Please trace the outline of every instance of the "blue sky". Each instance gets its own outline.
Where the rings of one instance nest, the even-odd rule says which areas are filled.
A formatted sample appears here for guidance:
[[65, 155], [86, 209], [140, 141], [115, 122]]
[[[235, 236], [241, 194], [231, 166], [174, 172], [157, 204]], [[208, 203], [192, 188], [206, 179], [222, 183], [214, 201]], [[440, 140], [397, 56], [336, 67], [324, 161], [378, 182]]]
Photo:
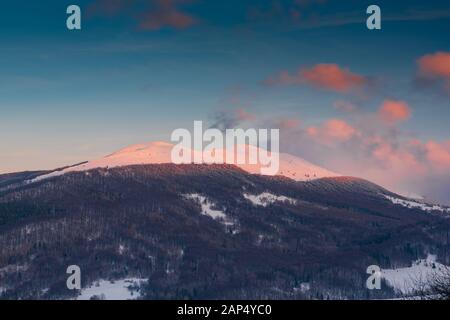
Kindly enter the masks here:
[[[387, 98], [406, 102], [411, 110], [411, 116], [395, 128], [396, 136], [401, 136], [399, 144], [411, 139], [442, 144], [449, 140], [450, 94], [436, 83], [426, 86], [417, 82], [418, 58], [438, 52], [450, 52], [448, 33], [450, 29], [450, 2], [442, 1], [271, 0], [263, 1], [238, 0], [220, 1], [194, 0], [140, 0], [103, 2], [99, 0], [51, 1], [4, 1], [0, 12], [0, 151], [0, 172], [52, 168], [101, 156], [126, 145], [154, 140], [168, 140], [173, 129], [180, 127], [190, 128], [194, 120], [213, 121], [218, 112], [231, 113], [239, 109], [258, 116], [258, 123], [241, 125], [267, 125], [282, 119], [297, 119], [302, 125], [280, 144], [283, 149], [349, 174], [359, 173], [329, 161], [330, 153], [307, 149], [292, 143], [296, 132], [303, 135], [309, 127], [319, 127], [329, 119], [340, 119], [357, 128], [357, 123], [375, 113]], [[267, 86], [263, 81], [284, 71], [294, 74], [303, 68], [311, 68], [319, 64], [333, 64], [370, 80], [370, 87], [362, 93], [338, 92], [307, 85]], [[83, 13], [81, 32], [66, 30], [66, 7], [71, 4], [79, 4]], [[382, 10], [382, 30], [369, 31], [365, 24], [367, 6], [376, 3]], [[338, 101], [358, 106], [358, 114], [344, 113], [333, 106]], [[166, 20], [168, 12], [180, 14], [177, 19]]]

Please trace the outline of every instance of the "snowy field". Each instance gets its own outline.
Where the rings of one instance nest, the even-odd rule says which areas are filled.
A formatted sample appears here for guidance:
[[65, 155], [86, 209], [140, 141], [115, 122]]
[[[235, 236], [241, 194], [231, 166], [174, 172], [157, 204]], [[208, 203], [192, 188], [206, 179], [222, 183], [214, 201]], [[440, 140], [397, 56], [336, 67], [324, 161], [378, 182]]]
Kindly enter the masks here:
[[298, 202], [296, 200], [285, 196], [279, 196], [266, 192], [265, 192], [258, 195], [256, 195], [244, 194], [244, 197], [248, 200], [254, 205], [257, 206], [261, 206], [265, 207], [276, 202], [287, 202], [294, 205]]
[[435, 255], [428, 255], [427, 259], [421, 259], [416, 261], [409, 267], [393, 269], [383, 269], [381, 272], [381, 276], [386, 282], [390, 286], [399, 294], [408, 295], [414, 294], [415, 291], [426, 288], [426, 284], [437, 275], [442, 274], [447, 267], [435, 261], [437, 260]]
[[450, 208], [448, 208], [441, 206], [433, 204], [429, 204], [421, 202], [410, 200], [405, 200], [385, 195], [385, 197], [393, 203], [393, 204], [400, 205], [407, 208], [414, 209], [419, 209], [427, 212], [438, 211], [444, 213], [450, 213]]
[[215, 209], [212, 208], [216, 205], [204, 196], [197, 194], [187, 194], [183, 196], [187, 199], [192, 200], [200, 204], [201, 208], [201, 214], [208, 216], [217, 221], [225, 225], [226, 226], [233, 226], [235, 225], [234, 221], [227, 216], [223, 211]]
[[104, 280], [100, 280], [96, 282], [89, 287], [82, 289], [80, 295], [75, 299], [80, 300], [89, 300], [94, 297], [95, 298], [103, 300], [134, 300], [140, 298], [140, 293], [135, 290], [138, 286], [148, 280], [142, 279], [134, 278], [125, 279], [112, 281]]

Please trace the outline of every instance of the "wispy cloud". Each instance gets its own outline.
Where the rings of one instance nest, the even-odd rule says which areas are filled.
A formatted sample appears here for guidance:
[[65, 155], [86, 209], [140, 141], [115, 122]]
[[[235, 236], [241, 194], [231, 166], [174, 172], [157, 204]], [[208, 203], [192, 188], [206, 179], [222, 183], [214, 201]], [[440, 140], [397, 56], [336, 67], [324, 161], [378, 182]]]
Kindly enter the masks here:
[[228, 110], [222, 110], [215, 113], [212, 117], [213, 125], [212, 123], [211, 128], [216, 128], [222, 130], [230, 129], [235, 128], [245, 122], [251, 122], [256, 120], [257, 116], [241, 108], [236, 109]]
[[129, 16], [136, 21], [138, 29], [152, 31], [167, 28], [182, 29], [190, 27], [198, 22], [196, 18], [181, 9], [180, 7], [190, 1], [182, 0], [95, 0], [88, 8], [88, 15], [92, 16], [101, 15], [108, 17], [122, 15]]
[[164, 27], [170, 27], [178, 29], [182, 29], [187, 28], [197, 23], [197, 19], [190, 15], [178, 9], [176, 0], [157, 0], [155, 4], [153, 9], [146, 12], [142, 14], [142, 18], [139, 24], [139, 28], [143, 30], [158, 30]]
[[[276, 0], [271, 2], [271, 6], [252, 6], [249, 10], [248, 16], [253, 20], [263, 21], [282, 20], [291, 24], [297, 28], [306, 29], [310, 29], [328, 27], [335, 27], [356, 24], [365, 24], [367, 17], [363, 9], [355, 11], [354, 7], [360, 5], [359, 1], [326, 0], [292, 0], [288, 1]], [[410, 21], [429, 21], [450, 18], [450, 6], [444, 6], [440, 8], [435, 7], [431, 9], [422, 4], [414, 6], [410, 4], [398, 10], [394, 13], [389, 11], [385, 11], [386, 6], [380, 4], [382, 11], [382, 22]], [[336, 10], [323, 10], [332, 8]]]
[[[350, 11], [346, 12], [338, 12], [334, 14], [323, 14], [313, 15], [310, 17], [306, 17], [296, 25], [298, 27], [307, 29], [327, 27], [335, 27], [354, 24], [365, 24], [367, 17], [359, 11]], [[450, 18], [450, 9], [438, 10], [409, 10], [399, 14], [382, 13], [382, 22], [419, 21], [429, 21], [433, 20], [446, 19]]]
[[336, 64], [318, 64], [309, 68], [301, 68], [296, 73], [292, 74], [286, 71], [283, 71], [276, 76], [272, 76], [264, 80], [264, 84], [272, 86], [279, 85], [283, 86], [288, 85], [310, 85], [317, 88], [343, 93], [355, 90], [360, 89], [369, 83], [368, 77], [363, 76], [355, 73], [346, 68], [341, 67]]

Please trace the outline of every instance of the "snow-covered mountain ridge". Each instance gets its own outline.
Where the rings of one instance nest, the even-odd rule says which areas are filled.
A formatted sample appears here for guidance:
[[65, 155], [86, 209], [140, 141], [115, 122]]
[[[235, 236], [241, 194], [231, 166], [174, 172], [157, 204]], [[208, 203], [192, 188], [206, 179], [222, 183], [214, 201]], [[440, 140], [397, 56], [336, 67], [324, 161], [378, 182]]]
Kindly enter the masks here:
[[[111, 168], [135, 165], [160, 164], [172, 163], [171, 158], [171, 152], [174, 145], [166, 142], [157, 141], [143, 144], [132, 145], [102, 158], [97, 159], [78, 165], [70, 167], [39, 176], [30, 181], [34, 182], [53, 177], [63, 175], [70, 172], [75, 172], [86, 171], [98, 168]], [[327, 177], [336, 177], [340, 175], [295, 156], [280, 152], [279, 157], [280, 164], [278, 174], [292, 179], [298, 181], [307, 181]], [[255, 174], [260, 174], [261, 164], [250, 164], [228, 163], [233, 164], [250, 173]], [[246, 146], [253, 151], [259, 151], [258, 147], [252, 146]], [[225, 150], [219, 150], [215, 152], [225, 153]], [[199, 151], [191, 151], [195, 154]]]

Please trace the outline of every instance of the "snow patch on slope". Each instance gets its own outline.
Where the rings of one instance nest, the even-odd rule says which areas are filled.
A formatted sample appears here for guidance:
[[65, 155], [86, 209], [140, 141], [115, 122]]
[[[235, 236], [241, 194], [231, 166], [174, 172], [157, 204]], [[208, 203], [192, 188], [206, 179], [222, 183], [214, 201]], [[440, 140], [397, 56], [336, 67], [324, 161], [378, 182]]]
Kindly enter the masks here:
[[428, 204], [427, 203], [410, 200], [406, 200], [384, 195], [384, 196], [394, 204], [403, 206], [404, 207], [412, 209], [419, 209], [427, 212], [438, 211], [444, 213], [450, 213], [450, 208], [446, 208], [440, 205]]
[[215, 205], [204, 196], [197, 194], [187, 194], [183, 196], [188, 199], [193, 200], [201, 205], [201, 213], [204, 215], [208, 216], [217, 221], [227, 226], [233, 226], [234, 222], [222, 211], [213, 208]]
[[280, 196], [272, 194], [268, 192], [265, 192], [258, 195], [244, 194], [243, 193], [244, 198], [245, 198], [250, 201], [253, 205], [257, 206], [261, 206], [265, 207], [271, 204], [278, 202], [287, 202], [294, 205], [297, 203], [297, 200], [284, 196]]
[[114, 281], [100, 280], [96, 282], [90, 286], [81, 290], [80, 294], [75, 300], [90, 300], [91, 298], [95, 298], [103, 300], [132, 300], [140, 298], [140, 293], [135, 289], [147, 280], [143, 279], [133, 278], [127, 278], [129, 279], [116, 280]]
[[385, 269], [381, 270], [381, 277], [386, 280], [387, 284], [393, 288], [397, 293], [406, 294], [404, 295], [414, 294], [422, 286], [426, 286], [433, 277], [441, 275], [448, 268], [444, 265], [436, 262], [436, 256], [429, 254], [426, 259], [421, 259], [413, 262], [411, 267], [392, 269]]

